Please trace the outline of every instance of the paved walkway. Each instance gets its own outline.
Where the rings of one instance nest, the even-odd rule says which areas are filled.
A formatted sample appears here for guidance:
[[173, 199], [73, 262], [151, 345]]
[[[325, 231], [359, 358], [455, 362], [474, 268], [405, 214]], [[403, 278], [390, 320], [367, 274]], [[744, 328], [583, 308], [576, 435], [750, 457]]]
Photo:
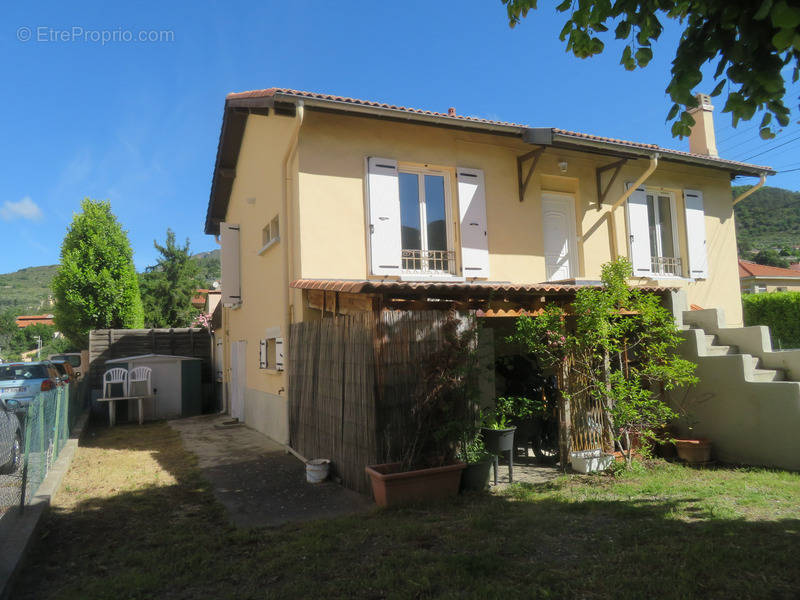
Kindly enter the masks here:
[[352, 514], [369, 510], [374, 505], [370, 499], [334, 483], [308, 484], [305, 479], [305, 465], [293, 455], [287, 454], [284, 448], [267, 437], [245, 426], [223, 426], [230, 417], [217, 415], [205, 415], [169, 421], [169, 425], [180, 433], [185, 447], [197, 456], [201, 470], [213, 486], [215, 496], [225, 507], [233, 523], [239, 527], [276, 526], [288, 523]]
[[[538, 461], [529, 451], [529, 456], [525, 457], [517, 456], [514, 461], [513, 479], [513, 483], [541, 484], [549, 482], [559, 477], [563, 473], [554, 465], [548, 465]], [[493, 486], [493, 472], [490, 476], [490, 490], [502, 488], [509, 484], [509, 474], [507, 461], [501, 460], [498, 471], [498, 487]]]

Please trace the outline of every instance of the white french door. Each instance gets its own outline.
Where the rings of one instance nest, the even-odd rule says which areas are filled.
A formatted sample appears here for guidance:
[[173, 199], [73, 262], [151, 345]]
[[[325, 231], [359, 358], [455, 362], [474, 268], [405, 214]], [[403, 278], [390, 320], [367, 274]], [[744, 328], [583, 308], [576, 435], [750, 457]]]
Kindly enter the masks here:
[[542, 194], [542, 221], [546, 277], [548, 281], [555, 281], [573, 278], [578, 276], [578, 269], [576, 243], [574, 198], [570, 195], [554, 194]]

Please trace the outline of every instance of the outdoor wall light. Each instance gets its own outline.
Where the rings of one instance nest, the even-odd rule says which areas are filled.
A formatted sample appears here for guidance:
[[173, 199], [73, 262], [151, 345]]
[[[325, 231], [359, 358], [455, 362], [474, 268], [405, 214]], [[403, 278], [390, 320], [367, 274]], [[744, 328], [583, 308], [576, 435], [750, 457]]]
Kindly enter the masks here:
[[566, 174], [568, 166], [568, 162], [566, 160], [562, 160], [558, 162], [558, 166], [562, 174]]

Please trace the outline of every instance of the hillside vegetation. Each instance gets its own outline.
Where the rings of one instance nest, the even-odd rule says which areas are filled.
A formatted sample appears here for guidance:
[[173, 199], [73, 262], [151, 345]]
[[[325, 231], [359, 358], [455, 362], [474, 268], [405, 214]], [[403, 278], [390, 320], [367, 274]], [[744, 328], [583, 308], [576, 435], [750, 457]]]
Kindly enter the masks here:
[[0, 311], [11, 309], [16, 312], [23, 312], [45, 310], [49, 308], [48, 300], [51, 294], [50, 285], [58, 267], [57, 265], [50, 265], [24, 268], [12, 273], [0, 274]]
[[[740, 250], [750, 247], [754, 249], [779, 248], [800, 246], [800, 193], [780, 188], [764, 186], [734, 207], [737, 233]], [[734, 186], [733, 191], [734, 197], [746, 190], [748, 186]]]
[[[50, 286], [59, 265], [49, 265], [24, 268], [12, 273], [0, 274], [0, 312], [10, 310], [18, 314], [29, 312], [35, 313], [50, 310], [48, 300], [51, 294]], [[211, 287], [212, 282], [220, 280], [220, 266], [219, 249], [208, 252], [203, 252], [191, 256], [200, 264], [200, 276], [205, 282], [207, 287]]]

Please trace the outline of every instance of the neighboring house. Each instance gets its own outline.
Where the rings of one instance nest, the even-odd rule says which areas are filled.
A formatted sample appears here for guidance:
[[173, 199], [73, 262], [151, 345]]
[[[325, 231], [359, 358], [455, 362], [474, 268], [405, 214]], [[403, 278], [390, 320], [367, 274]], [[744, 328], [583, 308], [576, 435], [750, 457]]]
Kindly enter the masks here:
[[24, 328], [35, 324], [54, 325], [54, 314], [45, 314], [43, 315], [23, 315], [16, 317], [16, 323], [19, 328]]
[[731, 184], [732, 177], [766, 177], [772, 169], [717, 157], [710, 100], [701, 95], [689, 152], [552, 128], [538, 128], [459, 115], [454, 109], [441, 113], [328, 95], [274, 88], [227, 96], [204, 231], [220, 237], [223, 302], [221, 325], [227, 405], [232, 415], [281, 442], [289, 442], [289, 332], [294, 324], [334, 315], [402, 308], [450, 306], [481, 310], [481, 315], [510, 317], [550, 301], [572, 297], [578, 285], [597, 283], [602, 265], [619, 256], [629, 256], [636, 276], [632, 283], [661, 291], [680, 290], [691, 305], [722, 308], [731, 324], [742, 324]]
[[774, 267], [740, 259], [738, 262], [739, 266], [739, 274], [742, 293], [759, 293], [779, 291], [800, 291], [800, 271], [789, 268]]
[[207, 295], [210, 290], [200, 288], [195, 291], [195, 294], [192, 298], [191, 302], [193, 307], [204, 312], [206, 312], [205, 310], [207, 302]]

